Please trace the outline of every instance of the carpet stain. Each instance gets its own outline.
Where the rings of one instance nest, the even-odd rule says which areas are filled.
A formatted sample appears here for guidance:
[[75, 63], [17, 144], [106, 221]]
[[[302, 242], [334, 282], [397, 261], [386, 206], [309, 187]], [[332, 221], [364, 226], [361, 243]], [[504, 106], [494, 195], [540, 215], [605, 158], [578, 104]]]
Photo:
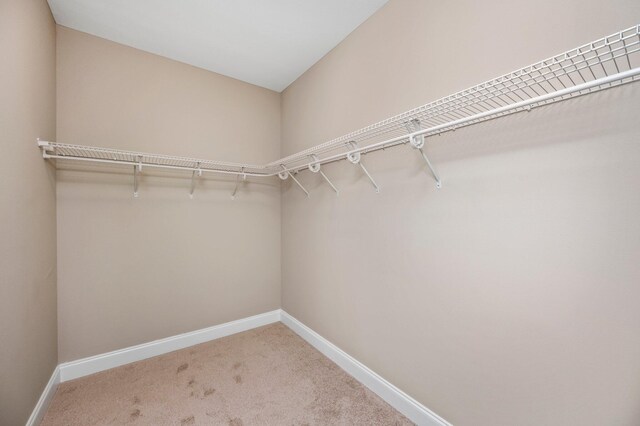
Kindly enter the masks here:
[[134, 396], [133, 399], [133, 404], [140, 404], [141, 401], [140, 400], [138, 396]]
[[234, 362], [233, 369], [236, 370], [242, 366], [244, 364], [241, 362], [236, 362], [235, 364]]
[[130, 419], [133, 420], [137, 419], [138, 418], [142, 415], [140, 410], [139, 409], [135, 409], [137, 410], [132, 411], [130, 415]]
[[64, 394], [69, 394], [73, 392], [77, 389], [77, 386], [72, 386], [68, 388], [63, 390], [61, 393]]
[[181, 421], [181, 425], [188, 425], [195, 424], [195, 418], [192, 414], [191, 416], [184, 418]]
[[358, 388], [360, 385], [354, 378], [350, 377], [349, 376], [346, 380], [346, 384], [352, 389], [358, 389]]
[[329, 420], [332, 423], [336, 423], [338, 418], [340, 418], [341, 412], [339, 408], [335, 407], [327, 407], [325, 408], [321, 408], [320, 411], [322, 413], [322, 417], [325, 421]]
[[189, 382], [188, 383], [188, 387], [191, 387], [196, 383], [195, 378], [191, 378]]
[[205, 397], [213, 394], [214, 392], [215, 394], [215, 389], [213, 388], [208, 388], [204, 391], [204, 395]]
[[188, 363], [181, 364], [177, 369], [176, 375], [177, 374], [188, 369], [189, 365]]
[[242, 383], [242, 376], [238, 375], [237, 375], [235, 376], [234, 377], [235, 383], [240, 384]]
[[244, 425], [243, 421], [239, 418], [235, 418], [229, 421], [229, 426], [244, 426]]

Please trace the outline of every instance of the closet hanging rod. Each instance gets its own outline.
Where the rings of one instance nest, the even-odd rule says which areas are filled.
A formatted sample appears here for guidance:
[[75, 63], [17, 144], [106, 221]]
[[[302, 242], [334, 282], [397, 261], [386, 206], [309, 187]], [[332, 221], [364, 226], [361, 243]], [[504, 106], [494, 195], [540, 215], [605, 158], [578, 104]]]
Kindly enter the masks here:
[[[296, 173], [308, 168], [311, 163], [320, 165], [342, 160], [356, 153], [364, 154], [409, 142], [413, 138], [420, 136], [428, 137], [510, 114], [584, 95], [635, 81], [640, 74], [640, 24], [630, 28], [528, 66], [347, 134], [332, 140], [264, 165], [243, 164], [118, 150], [53, 142], [39, 142], [44, 158], [74, 160], [150, 167], [258, 177], [272, 177], [284, 172]], [[419, 123], [418, 131], [410, 132], [409, 122]]]

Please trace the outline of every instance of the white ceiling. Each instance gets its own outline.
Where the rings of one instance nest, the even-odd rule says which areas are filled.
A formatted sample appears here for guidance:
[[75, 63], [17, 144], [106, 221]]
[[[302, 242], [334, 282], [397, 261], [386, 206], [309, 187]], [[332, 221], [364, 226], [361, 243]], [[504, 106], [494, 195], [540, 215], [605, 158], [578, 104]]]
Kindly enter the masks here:
[[334, 47], [384, 4], [388, 0], [47, 0], [58, 24], [123, 44], [199, 67], [280, 92]]

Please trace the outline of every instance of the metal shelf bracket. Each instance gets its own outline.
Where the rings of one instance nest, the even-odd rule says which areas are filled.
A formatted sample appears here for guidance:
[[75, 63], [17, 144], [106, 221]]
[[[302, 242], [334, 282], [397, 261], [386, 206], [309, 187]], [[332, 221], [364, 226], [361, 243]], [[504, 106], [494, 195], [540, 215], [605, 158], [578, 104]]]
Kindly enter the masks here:
[[309, 197], [309, 193], [295, 177], [288, 171], [284, 165], [281, 165], [281, 168], [284, 170], [277, 174], [281, 180], [285, 180], [289, 177], [293, 178], [292, 179], [300, 188], [306, 195], [308, 197]]
[[433, 176], [436, 182], [436, 188], [439, 189], [442, 187], [442, 182], [439, 176], [435, 170], [426, 154], [422, 148], [420, 148], [419, 151], [422, 156], [423, 157]]
[[233, 200], [235, 200], [236, 195], [240, 184], [241, 183], [240, 176], [242, 176], [242, 181], [246, 181], [247, 176], [245, 172], [245, 168], [243, 166], [242, 168], [242, 174], [240, 175], [241, 174], [236, 175], [236, 182], [234, 190], [232, 193], [231, 198]]
[[191, 180], [190, 194], [190, 198], [193, 199], [194, 189], [195, 191], [196, 179], [196, 174], [198, 177], [202, 176], [201, 164], [199, 161], [196, 166], [196, 169], [193, 170]]
[[134, 198], [138, 198], [139, 197], [139, 193], [138, 189], [139, 185], [139, 175], [142, 170], [142, 157], [138, 155], [137, 159], [137, 163], [134, 167]]
[[[347, 154], [347, 158], [350, 162], [354, 164], [358, 164], [371, 182], [375, 189], [375, 192], [377, 193], [381, 192], [379, 187], [373, 178], [364, 165], [361, 160], [361, 155], [360, 151], [352, 151]], [[357, 150], [357, 143], [354, 141], [350, 141], [346, 144], [353, 150]]]
[[42, 150], [43, 156], [43, 158], [48, 158], [48, 155], [54, 153], [54, 149], [48, 141], [44, 141], [39, 138], [37, 138], [37, 143], [38, 147]]
[[336, 193], [336, 197], [337, 196], [339, 195], [339, 191], [320, 168], [321, 167], [317, 155], [313, 154], [310, 155], [310, 156], [312, 160], [308, 167], [311, 172], [316, 173], [320, 173], [320, 174], [324, 179], [332, 188]]
[[426, 163], [430, 171], [436, 182], [436, 188], [439, 189], [443, 186], [440, 178], [438, 174], [424, 151], [425, 139], [425, 134], [419, 134], [417, 135], [413, 133], [421, 130], [420, 119], [414, 119], [404, 124], [410, 134], [409, 135], [409, 141], [411, 146], [419, 151]]

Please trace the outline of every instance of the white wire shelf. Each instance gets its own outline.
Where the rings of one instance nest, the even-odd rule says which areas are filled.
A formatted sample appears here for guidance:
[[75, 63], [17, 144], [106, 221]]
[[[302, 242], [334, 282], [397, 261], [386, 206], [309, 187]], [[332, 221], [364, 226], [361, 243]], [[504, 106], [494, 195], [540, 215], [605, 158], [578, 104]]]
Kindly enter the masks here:
[[[143, 166], [240, 175], [266, 177], [279, 175], [282, 180], [306, 168], [318, 173], [320, 164], [346, 159], [361, 166], [376, 188], [375, 182], [359, 160], [362, 154], [397, 145], [409, 143], [420, 150], [439, 185], [439, 178], [422, 150], [424, 138], [500, 117], [636, 81], [640, 78], [640, 24], [472, 87], [294, 154], [264, 165], [236, 163], [136, 152], [52, 142], [40, 142], [44, 158], [51, 158], [136, 165], [139, 171]], [[324, 178], [335, 188], [322, 171]]]
[[377, 142], [404, 136], [400, 143], [408, 142], [409, 134], [417, 130], [412, 122], [420, 125], [423, 134], [429, 136], [505, 115], [529, 109], [619, 85], [637, 79], [640, 63], [640, 24], [627, 29], [480, 84], [395, 116], [284, 158], [270, 164], [285, 164], [295, 170], [295, 163], [308, 163], [310, 154], [320, 155], [332, 151], [343, 149], [350, 140], [364, 147], [360, 151], [364, 153], [371, 151], [366, 146]]
[[39, 141], [39, 145], [42, 149], [44, 158], [87, 161], [105, 163], [152, 167], [171, 169], [200, 170], [208, 172], [265, 176], [265, 166], [226, 162], [186, 157], [164, 155], [89, 146], [68, 144], [55, 142]]

